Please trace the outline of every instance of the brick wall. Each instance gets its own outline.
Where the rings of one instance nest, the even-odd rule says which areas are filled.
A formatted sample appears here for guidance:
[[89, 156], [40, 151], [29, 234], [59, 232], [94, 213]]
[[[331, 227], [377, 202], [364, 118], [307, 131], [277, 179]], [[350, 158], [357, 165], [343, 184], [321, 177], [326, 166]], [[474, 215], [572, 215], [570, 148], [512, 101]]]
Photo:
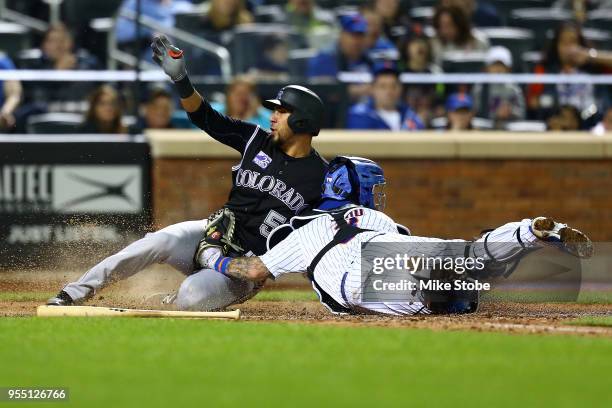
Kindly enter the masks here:
[[[470, 238], [483, 229], [497, 226], [506, 222], [541, 215], [549, 215], [578, 227], [591, 235], [594, 240], [612, 240], [612, 160], [606, 159], [597, 160], [557, 159], [544, 160], [524, 159], [467, 160], [455, 159], [400, 159], [394, 160], [379, 160], [387, 174], [387, 213], [397, 221], [409, 227], [415, 235], [437, 236], [445, 238]], [[221, 159], [159, 159], [154, 160], [154, 217], [157, 228], [185, 220], [203, 218], [224, 204], [231, 184], [230, 168], [237, 160]]]

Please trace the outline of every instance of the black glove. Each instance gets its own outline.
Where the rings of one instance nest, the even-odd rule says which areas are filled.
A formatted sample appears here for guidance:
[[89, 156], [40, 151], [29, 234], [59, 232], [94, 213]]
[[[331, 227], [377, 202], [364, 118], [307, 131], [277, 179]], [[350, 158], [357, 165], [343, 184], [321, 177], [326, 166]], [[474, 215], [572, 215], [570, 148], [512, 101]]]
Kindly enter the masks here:
[[204, 237], [199, 243], [194, 259], [196, 264], [202, 267], [210, 266], [202, 262], [201, 257], [204, 252], [210, 248], [219, 248], [224, 256], [239, 256], [243, 254], [244, 250], [239, 244], [235, 232], [236, 223], [234, 213], [230, 210], [225, 208], [216, 212], [210, 216], [205, 230]]

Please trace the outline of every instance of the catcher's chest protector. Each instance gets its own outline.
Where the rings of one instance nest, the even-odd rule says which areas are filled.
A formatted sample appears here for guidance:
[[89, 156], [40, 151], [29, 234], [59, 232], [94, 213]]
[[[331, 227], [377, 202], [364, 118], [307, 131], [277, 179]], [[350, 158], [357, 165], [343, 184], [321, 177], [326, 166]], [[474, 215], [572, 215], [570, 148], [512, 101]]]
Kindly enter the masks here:
[[337, 302], [318, 285], [314, 277], [314, 272], [318, 264], [325, 254], [335, 246], [342, 243], [346, 243], [360, 233], [372, 230], [363, 229], [347, 223], [344, 216], [349, 211], [355, 210], [353, 207], [340, 212], [331, 214], [338, 228], [337, 232], [332, 239], [313, 259], [307, 270], [307, 275], [316, 289], [320, 297], [320, 301], [332, 311], [336, 313], [344, 313], [351, 314], [352, 310], [343, 306]]

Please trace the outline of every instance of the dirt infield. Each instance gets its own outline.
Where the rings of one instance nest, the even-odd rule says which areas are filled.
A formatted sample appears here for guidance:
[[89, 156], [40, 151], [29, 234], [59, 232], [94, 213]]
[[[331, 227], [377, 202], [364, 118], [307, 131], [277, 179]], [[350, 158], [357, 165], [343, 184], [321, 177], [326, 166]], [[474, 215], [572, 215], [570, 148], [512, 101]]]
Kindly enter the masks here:
[[[588, 316], [612, 316], [612, 306], [608, 304], [483, 302], [478, 312], [467, 315], [441, 316], [418, 316], [397, 318], [384, 316], [333, 316], [320, 303], [313, 301], [263, 301], [255, 299], [238, 306], [243, 312], [243, 319], [249, 321], [299, 322], [308, 324], [421, 328], [445, 330], [499, 331], [517, 333], [539, 333], [593, 335], [612, 337], [612, 327], [569, 326], [565, 324], [568, 320]], [[24, 299], [10, 300], [0, 298], [0, 316], [31, 316], [35, 314], [35, 307], [42, 303], [39, 299], [43, 294], [55, 293], [66, 281], [75, 277], [75, 273], [62, 275], [51, 272], [47, 273], [39, 272], [34, 275], [18, 273], [1, 275], [4, 279], [0, 280], [0, 292], [29, 294]], [[181, 277], [158, 270], [153, 279], [146, 280], [133, 278], [111, 286], [89, 301], [89, 305], [159, 309], [164, 308], [159, 302], [162, 297], [150, 296], [151, 293], [169, 292], [169, 288], [175, 288]], [[299, 282], [272, 286], [276, 289], [287, 287], [300, 287]]]

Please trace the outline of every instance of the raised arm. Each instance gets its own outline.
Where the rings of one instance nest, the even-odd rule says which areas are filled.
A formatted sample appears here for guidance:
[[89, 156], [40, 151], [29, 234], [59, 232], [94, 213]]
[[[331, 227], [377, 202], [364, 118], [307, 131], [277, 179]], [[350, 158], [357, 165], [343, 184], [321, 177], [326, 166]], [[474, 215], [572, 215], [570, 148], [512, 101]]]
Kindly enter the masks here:
[[20, 81], [4, 81], [4, 87], [3, 91], [6, 99], [0, 109], [0, 126], [13, 127], [15, 124], [14, 112], [21, 100], [22, 94], [22, 87]]
[[227, 117], [213, 109], [206, 99], [201, 96], [194, 88], [189, 79], [186, 69], [183, 51], [171, 44], [166, 36], [156, 36], [151, 46], [153, 53], [153, 59], [173, 81], [181, 99], [181, 104], [194, 124], [218, 141], [231, 147], [243, 154], [246, 145], [257, 129], [256, 125]]

